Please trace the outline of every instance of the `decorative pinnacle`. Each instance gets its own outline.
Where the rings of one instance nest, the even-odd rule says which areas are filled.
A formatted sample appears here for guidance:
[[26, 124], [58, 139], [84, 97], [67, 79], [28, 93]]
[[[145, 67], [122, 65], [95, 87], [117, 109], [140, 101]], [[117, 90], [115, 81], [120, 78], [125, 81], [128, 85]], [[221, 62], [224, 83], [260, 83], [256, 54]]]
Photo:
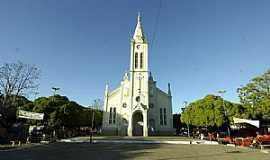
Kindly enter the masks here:
[[170, 83], [168, 83], [168, 94], [171, 95], [171, 90]]
[[138, 12], [137, 21], [138, 22], [142, 21], [141, 20], [141, 16], [140, 12]]

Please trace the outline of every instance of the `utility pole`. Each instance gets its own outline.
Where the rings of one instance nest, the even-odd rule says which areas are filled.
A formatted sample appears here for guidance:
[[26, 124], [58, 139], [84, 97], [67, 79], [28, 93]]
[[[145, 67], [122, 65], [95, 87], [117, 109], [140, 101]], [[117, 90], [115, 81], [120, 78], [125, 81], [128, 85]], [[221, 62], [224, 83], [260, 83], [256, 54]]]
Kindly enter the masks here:
[[93, 135], [94, 127], [95, 113], [95, 109], [97, 109], [98, 102], [96, 101], [98, 100], [94, 100], [94, 103], [92, 107], [92, 115], [91, 124], [90, 139], [90, 143], [93, 143]]
[[[54, 87], [52, 87], [53, 93], [53, 99], [51, 100], [55, 101], [55, 96], [57, 91], [61, 89], [60, 88]], [[55, 138], [55, 129], [53, 132], [53, 138]]]
[[90, 137], [90, 143], [93, 143], [93, 136], [94, 122], [95, 116], [94, 109], [92, 109], [92, 117], [91, 124]]
[[225, 118], [227, 122], [227, 126], [228, 124], [227, 128], [228, 136], [230, 136], [230, 126], [228, 117], [227, 112], [225, 106], [224, 95], [226, 92], [226, 90], [221, 90], [217, 92], [220, 94], [220, 95], [222, 99], [222, 105]]

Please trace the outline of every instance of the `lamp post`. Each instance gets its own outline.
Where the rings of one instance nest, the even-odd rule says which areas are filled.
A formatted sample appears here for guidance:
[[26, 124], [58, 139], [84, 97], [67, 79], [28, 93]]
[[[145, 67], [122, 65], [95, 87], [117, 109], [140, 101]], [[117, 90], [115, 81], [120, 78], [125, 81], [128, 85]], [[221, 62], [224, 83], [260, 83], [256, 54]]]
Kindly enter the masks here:
[[91, 126], [90, 139], [90, 143], [93, 143], [93, 132], [94, 128], [95, 114], [95, 109], [97, 109], [98, 105], [98, 101], [96, 100], [95, 99], [92, 107], [92, 111]]
[[52, 87], [53, 92], [54, 90], [53, 95], [55, 96], [57, 91], [61, 89], [60, 88], [54, 87]]
[[94, 121], [95, 117], [94, 108], [92, 110], [92, 117], [91, 124], [90, 137], [90, 143], [94, 142], [93, 141], [93, 131], [94, 127], [93, 129], [94, 125]]
[[[50, 88], [53, 90], [53, 99], [51, 100], [55, 101], [55, 96], [57, 91], [61, 89], [60, 88], [54, 87]], [[53, 132], [53, 138], [55, 138], [55, 129]]]
[[222, 103], [223, 111], [225, 118], [228, 124], [226, 125], [228, 125], [227, 128], [228, 136], [230, 136], [230, 130], [228, 117], [227, 112], [225, 106], [224, 95], [226, 92], [226, 90], [221, 90], [217, 92], [220, 94], [220, 95], [222, 99]]

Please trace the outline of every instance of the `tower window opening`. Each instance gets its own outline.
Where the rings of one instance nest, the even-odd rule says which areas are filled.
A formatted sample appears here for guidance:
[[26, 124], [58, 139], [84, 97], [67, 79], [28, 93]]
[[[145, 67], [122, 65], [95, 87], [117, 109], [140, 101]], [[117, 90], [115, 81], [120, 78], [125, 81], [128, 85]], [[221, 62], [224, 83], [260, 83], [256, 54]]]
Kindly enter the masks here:
[[115, 124], [116, 120], [116, 108], [113, 108], [113, 124]]
[[112, 124], [112, 106], [110, 109], [109, 120], [109, 124]]
[[135, 67], [137, 70], [138, 66], [138, 53], [136, 51], [135, 56]]
[[142, 70], [143, 66], [143, 53], [140, 53], [140, 67]]

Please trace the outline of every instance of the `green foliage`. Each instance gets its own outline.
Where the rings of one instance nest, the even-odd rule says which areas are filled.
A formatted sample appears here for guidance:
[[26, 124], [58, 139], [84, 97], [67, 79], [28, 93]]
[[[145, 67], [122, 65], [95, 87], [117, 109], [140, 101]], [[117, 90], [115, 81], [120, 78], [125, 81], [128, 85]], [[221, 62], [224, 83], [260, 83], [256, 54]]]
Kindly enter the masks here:
[[67, 97], [58, 95], [54, 95], [56, 96], [44, 97], [40, 97], [33, 101], [33, 102], [25, 104], [26, 105], [21, 106], [22, 109], [29, 111], [40, 113], [44, 113], [44, 120], [42, 121], [28, 120], [28, 123], [33, 124], [38, 124], [47, 126], [47, 129], [55, 129], [60, 128], [64, 126], [67, 128], [75, 128], [85, 126], [91, 126], [91, 122], [93, 114], [94, 111], [95, 113], [95, 117], [94, 126], [96, 127], [100, 127], [102, 123], [102, 112], [97, 110], [92, 110], [94, 109], [84, 107], [73, 101], [70, 101]]
[[247, 84], [241, 88], [238, 89], [238, 92], [241, 103], [248, 109], [246, 114], [248, 115], [248, 118], [258, 119], [262, 120], [266, 120], [269, 121], [270, 117], [270, 68], [267, 72], [262, 75], [258, 76], [254, 78]]
[[245, 109], [242, 105], [238, 104], [235, 104], [227, 101], [223, 101], [221, 97], [213, 95], [207, 95], [207, 96], [202, 99], [201, 99], [189, 104], [185, 109], [186, 110], [182, 113], [181, 120], [181, 121], [187, 124], [189, 124], [200, 127], [220, 127], [227, 124], [232, 121], [232, 117], [236, 116], [237, 117], [245, 117]]
[[12, 98], [13, 102], [8, 104], [8, 105], [3, 106], [4, 96], [0, 96], [0, 115], [1, 113], [0, 121], [0, 125], [5, 126], [3, 127], [9, 128], [12, 124], [16, 122], [16, 117], [17, 107], [20, 106], [25, 106], [29, 108], [31, 104], [31, 101], [30, 101], [26, 98], [22, 96], [14, 96], [16, 95], [6, 96], [5, 98], [11, 100]]

